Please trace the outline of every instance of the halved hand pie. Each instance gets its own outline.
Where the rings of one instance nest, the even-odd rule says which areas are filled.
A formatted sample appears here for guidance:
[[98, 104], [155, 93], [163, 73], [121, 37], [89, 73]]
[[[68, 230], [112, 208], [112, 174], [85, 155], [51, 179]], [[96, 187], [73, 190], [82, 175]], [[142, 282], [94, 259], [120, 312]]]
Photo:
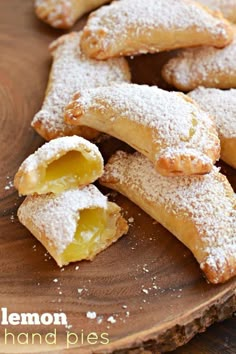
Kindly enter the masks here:
[[96, 146], [88, 141], [80, 137], [74, 136], [72, 137], [64, 137], [53, 140], [45, 144], [23, 162], [15, 176], [14, 183], [15, 186], [21, 195], [27, 195], [35, 193], [39, 194], [48, 193], [59, 193], [67, 189], [87, 185], [93, 182], [103, 174], [103, 159], [101, 154]]
[[99, 6], [109, 2], [109, 0], [35, 0], [35, 7], [36, 13], [39, 18], [53, 27], [65, 29], [72, 27], [77, 20], [83, 15]]
[[105, 167], [105, 173], [100, 180], [102, 184], [119, 192], [126, 196], [172, 233], [190, 249], [210, 282], [215, 283], [221, 283], [236, 275], [236, 197], [227, 179], [214, 167], [211, 173], [203, 176], [187, 177], [164, 177], [157, 173], [150, 162], [143, 156], [137, 153], [130, 155], [123, 152], [118, 152], [113, 156]]
[[110, 87], [104, 87], [93, 89], [83, 90], [74, 96], [74, 100], [67, 106], [65, 118], [67, 123], [74, 125], [81, 125], [96, 129], [111, 135], [127, 143], [140, 152], [147, 156], [154, 164], [156, 169], [163, 175], [191, 175], [208, 173], [212, 168], [213, 164], [219, 157], [220, 145], [214, 122], [208, 114], [193, 103], [191, 99], [181, 93], [169, 92], [153, 87], [131, 84], [121, 84]]
[[126, 222], [120, 214], [120, 208], [114, 203], [108, 202], [106, 197], [102, 195], [95, 186], [90, 185], [81, 189], [74, 189], [65, 191], [57, 195], [49, 194], [28, 196], [21, 205], [18, 211], [18, 217], [21, 223], [28, 228], [33, 235], [42, 243], [55, 260], [60, 267], [71, 262], [79, 261], [84, 259], [91, 260], [100, 252], [105, 249], [129, 230]]
[[172, 58], [164, 67], [162, 73], [164, 79], [170, 84], [183, 91], [190, 91], [200, 86], [225, 89], [230, 88], [236, 88], [236, 67], [235, 63], [236, 47], [236, 27], [234, 27], [234, 38], [233, 42], [223, 49], [219, 49], [211, 47], [207, 47], [191, 48], [179, 51], [176, 57]]
[[220, 48], [225, 46], [231, 42], [233, 35], [232, 30], [229, 24], [219, 13], [215, 13], [190, 0], [124, 0], [120, 1], [114, 1], [110, 5], [102, 7], [90, 15], [87, 23], [83, 31], [81, 43], [81, 48], [88, 56], [98, 59], [104, 59], [124, 55], [133, 55], [147, 52], [151, 53], [180, 48], [203, 45], [212, 45]]
[[189, 96], [193, 99], [199, 104], [201, 108], [206, 110], [209, 114], [215, 118], [218, 130], [221, 143], [221, 159], [236, 169], [236, 89], [227, 90], [213, 89], [209, 89], [201, 87], [189, 93]]
[[73, 93], [83, 88], [101, 86], [130, 81], [130, 72], [126, 60], [122, 58], [109, 60], [105, 62], [100, 62], [89, 59], [80, 52], [80, 33], [74, 32], [63, 36], [51, 44], [50, 48], [53, 58], [53, 62], [46, 94], [42, 108], [35, 116], [31, 125], [44, 139], [49, 140], [62, 136], [73, 135], [79, 135], [89, 139], [96, 137], [99, 133], [91, 129], [84, 127], [71, 127], [64, 123], [64, 108], [71, 98]]
[[221, 12], [225, 18], [232, 22], [236, 22], [236, 0], [197, 0], [197, 2], [201, 3], [201, 4], [206, 6], [215, 11], [217, 11], [217, 10]]

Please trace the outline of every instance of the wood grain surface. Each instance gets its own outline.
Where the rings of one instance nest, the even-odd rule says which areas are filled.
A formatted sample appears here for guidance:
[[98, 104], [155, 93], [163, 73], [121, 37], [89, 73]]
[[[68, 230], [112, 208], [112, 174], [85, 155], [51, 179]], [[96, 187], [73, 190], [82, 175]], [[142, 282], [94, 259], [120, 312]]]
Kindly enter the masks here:
[[[71, 265], [61, 271], [43, 248], [18, 221], [16, 215], [17, 209], [22, 201], [18, 196], [11, 183], [20, 163], [44, 141], [30, 128], [30, 122], [42, 103], [51, 61], [47, 48], [49, 43], [64, 32], [52, 29], [35, 18], [33, 10], [33, 0], [0, 0], [0, 142], [1, 146], [0, 167], [0, 307], [7, 307], [9, 312], [35, 312], [42, 313], [65, 312], [68, 318], [69, 327], [57, 326], [57, 345], [46, 345], [42, 336], [42, 344], [30, 345], [30, 334], [39, 332], [43, 336], [54, 330], [55, 326], [0, 326], [0, 353], [97, 353], [155, 353], [173, 350], [189, 341], [197, 333], [203, 331], [214, 322], [230, 317], [236, 309], [236, 278], [223, 285], [214, 286], [207, 283], [200, 272], [199, 267], [191, 253], [168, 232], [125, 198], [121, 196], [111, 196], [124, 210], [125, 217], [135, 219], [131, 224], [129, 234], [100, 255], [92, 262], [83, 262]], [[235, 317], [227, 321], [214, 325], [201, 335], [197, 335], [191, 342], [175, 351], [176, 354], [236, 353]], [[164, 85], [160, 79], [160, 68], [170, 54], [138, 57], [130, 61], [134, 82]], [[108, 333], [110, 344], [81, 345], [82, 334], [86, 335], [91, 332]], [[23, 332], [29, 335], [29, 345], [21, 345], [17, 342], [13, 345], [4, 343], [4, 330], [12, 332], [15, 336]], [[100, 147], [106, 158], [122, 144], [116, 140], [106, 140]], [[79, 343], [66, 349], [66, 331], [77, 333]], [[228, 175], [232, 185], [236, 188], [236, 172], [223, 164], [222, 171]], [[85, 314], [89, 311], [96, 311], [97, 319], [88, 319]], [[84, 23], [84, 19], [76, 25], [76, 29], [81, 28]], [[115, 323], [108, 322], [111, 315], [115, 319]]]

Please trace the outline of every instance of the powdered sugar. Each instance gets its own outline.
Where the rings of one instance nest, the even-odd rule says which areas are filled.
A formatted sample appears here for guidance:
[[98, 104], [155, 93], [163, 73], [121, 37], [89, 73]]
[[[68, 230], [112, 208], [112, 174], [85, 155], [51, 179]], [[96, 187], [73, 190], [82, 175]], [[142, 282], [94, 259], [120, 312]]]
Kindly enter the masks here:
[[128, 65], [124, 58], [116, 59], [112, 59], [105, 62], [100, 62], [86, 58], [81, 52], [79, 47], [81, 34], [75, 32], [64, 36], [52, 43], [51, 48], [54, 60], [50, 76], [48, 90], [42, 108], [33, 119], [32, 126], [37, 128], [37, 124], [42, 124], [47, 133], [50, 138], [66, 135], [73, 135], [73, 130], [76, 134], [75, 128], [69, 126], [64, 123], [64, 108], [76, 91], [88, 87], [94, 87], [111, 84], [124, 81], [129, 82], [130, 76]]
[[73, 25], [74, 21], [73, 9], [72, 4], [72, 0], [36, 0], [35, 3], [36, 10], [39, 17], [43, 19], [46, 19], [46, 22], [50, 23], [53, 27], [65, 27], [63, 26], [69, 27]]
[[236, 50], [236, 37], [235, 35], [232, 43], [223, 49], [219, 49], [211, 47], [207, 47], [191, 48], [180, 51], [177, 57], [172, 59], [164, 66], [163, 73], [165, 79], [170, 83], [183, 90], [188, 90], [193, 89], [201, 85], [208, 87], [213, 87], [230, 88], [235, 85], [234, 81], [236, 76], [236, 68], [235, 64]]
[[68, 190], [57, 195], [48, 194], [33, 196], [28, 196], [18, 210], [18, 218], [24, 226], [28, 219], [30, 219], [32, 224], [47, 236], [48, 242], [54, 246], [58, 255], [60, 255], [73, 240], [79, 218], [79, 211], [90, 208], [107, 208], [107, 198], [101, 194], [99, 190], [94, 185], [90, 185], [82, 189], [76, 189]]
[[70, 151], [80, 151], [88, 156], [92, 159], [99, 159], [103, 161], [102, 155], [96, 145], [81, 137], [75, 136], [68, 137], [63, 137], [56, 139], [44, 144], [35, 152], [28, 157], [26, 159], [22, 164], [19, 169], [19, 171], [32, 172], [30, 171], [37, 170], [43, 167], [47, 167], [48, 164]]
[[236, 89], [227, 90], [213, 89], [208, 89], [201, 87], [189, 93], [189, 96], [193, 99], [204, 109], [211, 115], [215, 117], [219, 131], [220, 135], [221, 135], [227, 138], [236, 138]]
[[[202, 260], [202, 266], [208, 265], [222, 274], [227, 270], [230, 261], [232, 276], [236, 271], [235, 267], [236, 243], [236, 198], [234, 192], [225, 178], [219, 173], [218, 169], [214, 167], [213, 171], [208, 175], [192, 177], [163, 177], [156, 172], [152, 165], [145, 157], [140, 154], [129, 155], [119, 151], [106, 166], [106, 171], [100, 182], [108, 185], [116, 190], [120, 190], [138, 204], [143, 208], [147, 200], [147, 205], [153, 203], [164, 208], [169, 212], [185, 215], [188, 219], [192, 220], [202, 241], [204, 249], [200, 252], [206, 256]], [[146, 211], [152, 216], [156, 217], [155, 213], [149, 206]], [[157, 221], [162, 223], [162, 219]]]
[[225, 18], [229, 19], [227, 20], [232, 20], [233, 23], [236, 17], [235, 15], [236, 9], [236, 0], [197, 0], [197, 2], [198, 2], [206, 6], [207, 6], [213, 10], [217, 10], [222, 12]]
[[[79, 93], [79, 98], [68, 107], [67, 112], [69, 119], [76, 121], [77, 110], [83, 113], [79, 118], [79, 122], [84, 125], [109, 133], [132, 145], [132, 135], [125, 137], [124, 131], [119, 128], [121, 124], [120, 120], [124, 119], [123, 124], [127, 124], [127, 129], [134, 129], [134, 125], [129, 124], [129, 121], [137, 123], [136, 132], [133, 146], [137, 149], [141, 147], [144, 152], [152, 150], [152, 154], [156, 153], [156, 160], [163, 152], [170, 155], [175, 155], [176, 152], [185, 154], [188, 156], [192, 154], [205, 162], [209, 163], [209, 159], [207, 155], [207, 151], [215, 148], [219, 142], [213, 121], [207, 113], [192, 103], [192, 101], [182, 94], [174, 92], [168, 92], [157, 88], [144, 85], [126, 84], [122, 84], [111, 87], [104, 87], [93, 89], [84, 90]], [[96, 119], [94, 112], [99, 112], [99, 119]], [[118, 129], [114, 128], [117, 120]], [[148, 138], [144, 138], [147, 134]]]
[[[137, 53], [150, 52], [156, 52], [160, 50], [171, 49], [166, 41], [153, 33], [158, 30], [160, 36], [162, 32], [174, 33], [178, 36], [179, 32], [185, 32], [194, 29], [199, 32], [199, 38], [191, 38], [193, 45], [199, 45], [206, 42], [206, 35], [202, 43], [200, 34], [207, 33], [212, 42], [217, 46], [217, 39], [229, 40], [225, 22], [221, 18], [208, 12], [202, 7], [193, 2], [186, 0], [157, 0], [128, 0], [122, 1], [114, 1], [111, 5], [100, 8], [91, 15], [85, 27], [82, 42], [83, 50], [88, 48], [88, 53], [98, 53], [98, 58], [101, 52], [107, 52], [112, 55], [117, 55], [115, 48], [120, 48], [121, 53], [131, 54], [135, 42], [139, 42], [139, 48], [137, 45]], [[169, 38], [172, 47], [178, 48], [182, 45], [174, 42]], [[125, 43], [126, 48], [122, 48], [122, 43]], [[186, 33], [185, 37], [187, 42], [189, 39]], [[162, 43], [167, 43], [165, 49]]]

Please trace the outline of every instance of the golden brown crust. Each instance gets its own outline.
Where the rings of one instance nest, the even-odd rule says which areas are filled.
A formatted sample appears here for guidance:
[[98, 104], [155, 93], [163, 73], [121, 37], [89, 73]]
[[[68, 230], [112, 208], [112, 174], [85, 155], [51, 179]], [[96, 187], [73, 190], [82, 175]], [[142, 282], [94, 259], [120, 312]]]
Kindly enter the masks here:
[[65, 113], [66, 122], [73, 125], [85, 125], [111, 135], [125, 142], [149, 158], [153, 163], [156, 169], [163, 175], [191, 175], [208, 173], [212, 168], [214, 162], [219, 158], [220, 146], [214, 122], [208, 114], [195, 105], [190, 98], [180, 93], [168, 92], [157, 88], [143, 85], [122, 84], [109, 87], [104, 87], [88, 90], [84, 90], [76, 94], [73, 101], [67, 107]]
[[127, 0], [125, 1], [115, 1], [110, 5], [101, 8], [91, 14], [83, 31], [81, 46], [82, 49], [89, 57], [103, 60], [108, 58], [126, 55], [132, 55], [150, 52], [151, 53], [180, 48], [190, 47], [202, 45], [209, 45], [221, 48], [232, 42], [233, 33], [228, 22], [224, 20], [220, 13], [213, 12], [190, 0], [157, 0]]
[[44, 139], [49, 140], [64, 136], [78, 135], [90, 140], [96, 138], [99, 134], [96, 130], [86, 127], [73, 127], [66, 124], [63, 118], [65, 104], [68, 104], [72, 96], [77, 90], [88, 87], [94, 87], [116, 83], [125, 82], [130, 82], [130, 71], [127, 61], [123, 58], [109, 60], [105, 62], [100, 62], [89, 59], [81, 53], [79, 46], [81, 36], [81, 32], [73, 32], [59, 38], [50, 45], [50, 50], [53, 57], [53, 62], [45, 97], [42, 107], [33, 119], [31, 125]]
[[162, 75], [166, 82], [167, 82], [181, 91], [189, 91], [201, 86], [212, 88], [219, 88], [223, 89], [236, 88], [236, 69], [235, 65], [236, 45], [236, 27], [233, 25], [234, 39], [229, 45], [222, 49], [215, 48], [206, 46], [197, 48], [191, 48], [180, 50], [163, 68]]
[[110, 1], [111, 0], [35, 0], [35, 10], [36, 14], [39, 18], [53, 27], [58, 28], [64, 29], [68, 29], [72, 27], [76, 21], [86, 13]]
[[192, 251], [209, 281], [215, 284], [225, 282], [236, 274], [236, 245], [235, 241], [236, 229], [236, 197], [226, 177], [219, 173], [216, 167], [209, 175], [194, 177], [177, 177], [169, 178], [159, 175], [153, 168], [146, 158], [139, 154], [130, 155], [123, 152], [117, 152], [109, 161], [105, 168], [105, 173], [100, 179], [101, 184], [122, 193], [170, 231]]

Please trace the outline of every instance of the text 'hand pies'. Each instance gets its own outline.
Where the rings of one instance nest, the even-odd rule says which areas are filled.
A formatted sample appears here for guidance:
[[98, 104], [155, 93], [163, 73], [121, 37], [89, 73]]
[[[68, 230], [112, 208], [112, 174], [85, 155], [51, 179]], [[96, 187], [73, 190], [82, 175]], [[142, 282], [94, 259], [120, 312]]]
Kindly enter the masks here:
[[220, 11], [226, 19], [227, 19], [232, 22], [236, 22], [236, 0], [198, 0], [196, 1], [210, 8], [215, 11]]
[[104, 59], [124, 55], [133, 55], [143, 53], [153, 53], [173, 49], [204, 45], [210, 45], [221, 48], [225, 46], [231, 42], [233, 35], [232, 29], [229, 24], [219, 13], [215, 13], [190, 0], [123, 0], [111, 2], [111, 5], [101, 7], [90, 15], [87, 23], [83, 31], [81, 42], [81, 48], [88, 56], [98, 59]]
[[31, 125], [44, 139], [49, 140], [62, 136], [73, 135], [79, 135], [90, 140], [99, 134], [92, 129], [84, 127], [71, 127], [64, 123], [64, 108], [68, 103], [75, 92], [83, 88], [94, 87], [130, 81], [130, 73], [128, 65], [125, 59], [121, 58], [117, 59], [112, 59], [105, 62], [97, 61], [89, 59], [82, 54], [80, 50], [80, 33], [75, 32], [62, 36], [51, 44], [50, 48], [53, 58], [53, 62], [45, 97], [43, 105], [41, 109], [35, 116]]
[[211, 47], [204, 47], [184, 49], [179, 51], [176, 57], [172, 58], [164, 67], [162, 71], [163, 78], [170, 84], [183, 91], [190, 91], [200, 86], [225, 89], [232, 88], [236, 88], [236, 67], [235, 63], [236, 51], [236, 28], [234, 25], [234, 38], [233, 42], [223, 49], [219, 49]]
[[236, 197], [227, 179], [214, 167], [211, 173], [203, 176], [187, 177], [164, 177], [157, 173], [150, 162], [143, 155], [136, 153], [132, 155], [122, 152], [118, 152], [113, 156], [105, 167], [105, 173], [100, 180], [102, 184], [121, 193], [127, 197], [165, 227], [190, 249], [210, 282], [215, 283], [225, 282], [236, 274]]
[[21, 223], [28, 228], [33, 235], [42, 243], [60, 267], [71, 262], [79, 261], [84, 259], [91, 260], [100, 252], [105, 249], [128, 231], [128, 226], [126, 222], [120, 214], [120, 208], [114, 203], [108, 202], [106, 197], [102, 195], [95, 186], [90, 185], [81, 189], [73, 189], [65, 191], [57, 195], [49, 194], [28, 196], [21, 205], [18, 211], [18, 217]]
[[59, 193], [67, 189], [87, 185], [93, 182], [103, 174], [103, 158], [97, 147], [97, 146], [80, 137], [74, 136], [72, 137], [64, 137], [53, 140], [45, 144], [23, 162], [15, 176], [14, 183], [15, 186], [21, 195], [27, 195], [35, 193], [41, 194], [46, 193]]
[[109, 2], [109, 0], [35, 0], [35, 10], [38, 17], [45, 22], [51, 25], [52, 27], [66, 29], [72, 27], [77, 20], [86, 13], [94, 9], [99, 6]]
[[216, 119], [217, 126], [221, 143], [221, 159], [236, 169], [236, 89], [227, 90], [213, 89], [201, 87], [189, 93], [189, 96], [193, 99], [199, 104], [201, 108], [205, 110]]
[[111, 135], [125, 142], [148, 157], [154, 164], [156, 169], [163, 175], [191, 175], [208, 173], [212, 168], [214, 162], [219, 158], [220, 144], [214, 122], [208, 114], [193, 103], [193, 101], [182, 93], [168, 92], [157, 88], [144, 85], [125, 84], [110, 86], [78, 92], [65, 111], [65, 118], [67, 123], [75, 125], [82, 125], [90, 127]]

